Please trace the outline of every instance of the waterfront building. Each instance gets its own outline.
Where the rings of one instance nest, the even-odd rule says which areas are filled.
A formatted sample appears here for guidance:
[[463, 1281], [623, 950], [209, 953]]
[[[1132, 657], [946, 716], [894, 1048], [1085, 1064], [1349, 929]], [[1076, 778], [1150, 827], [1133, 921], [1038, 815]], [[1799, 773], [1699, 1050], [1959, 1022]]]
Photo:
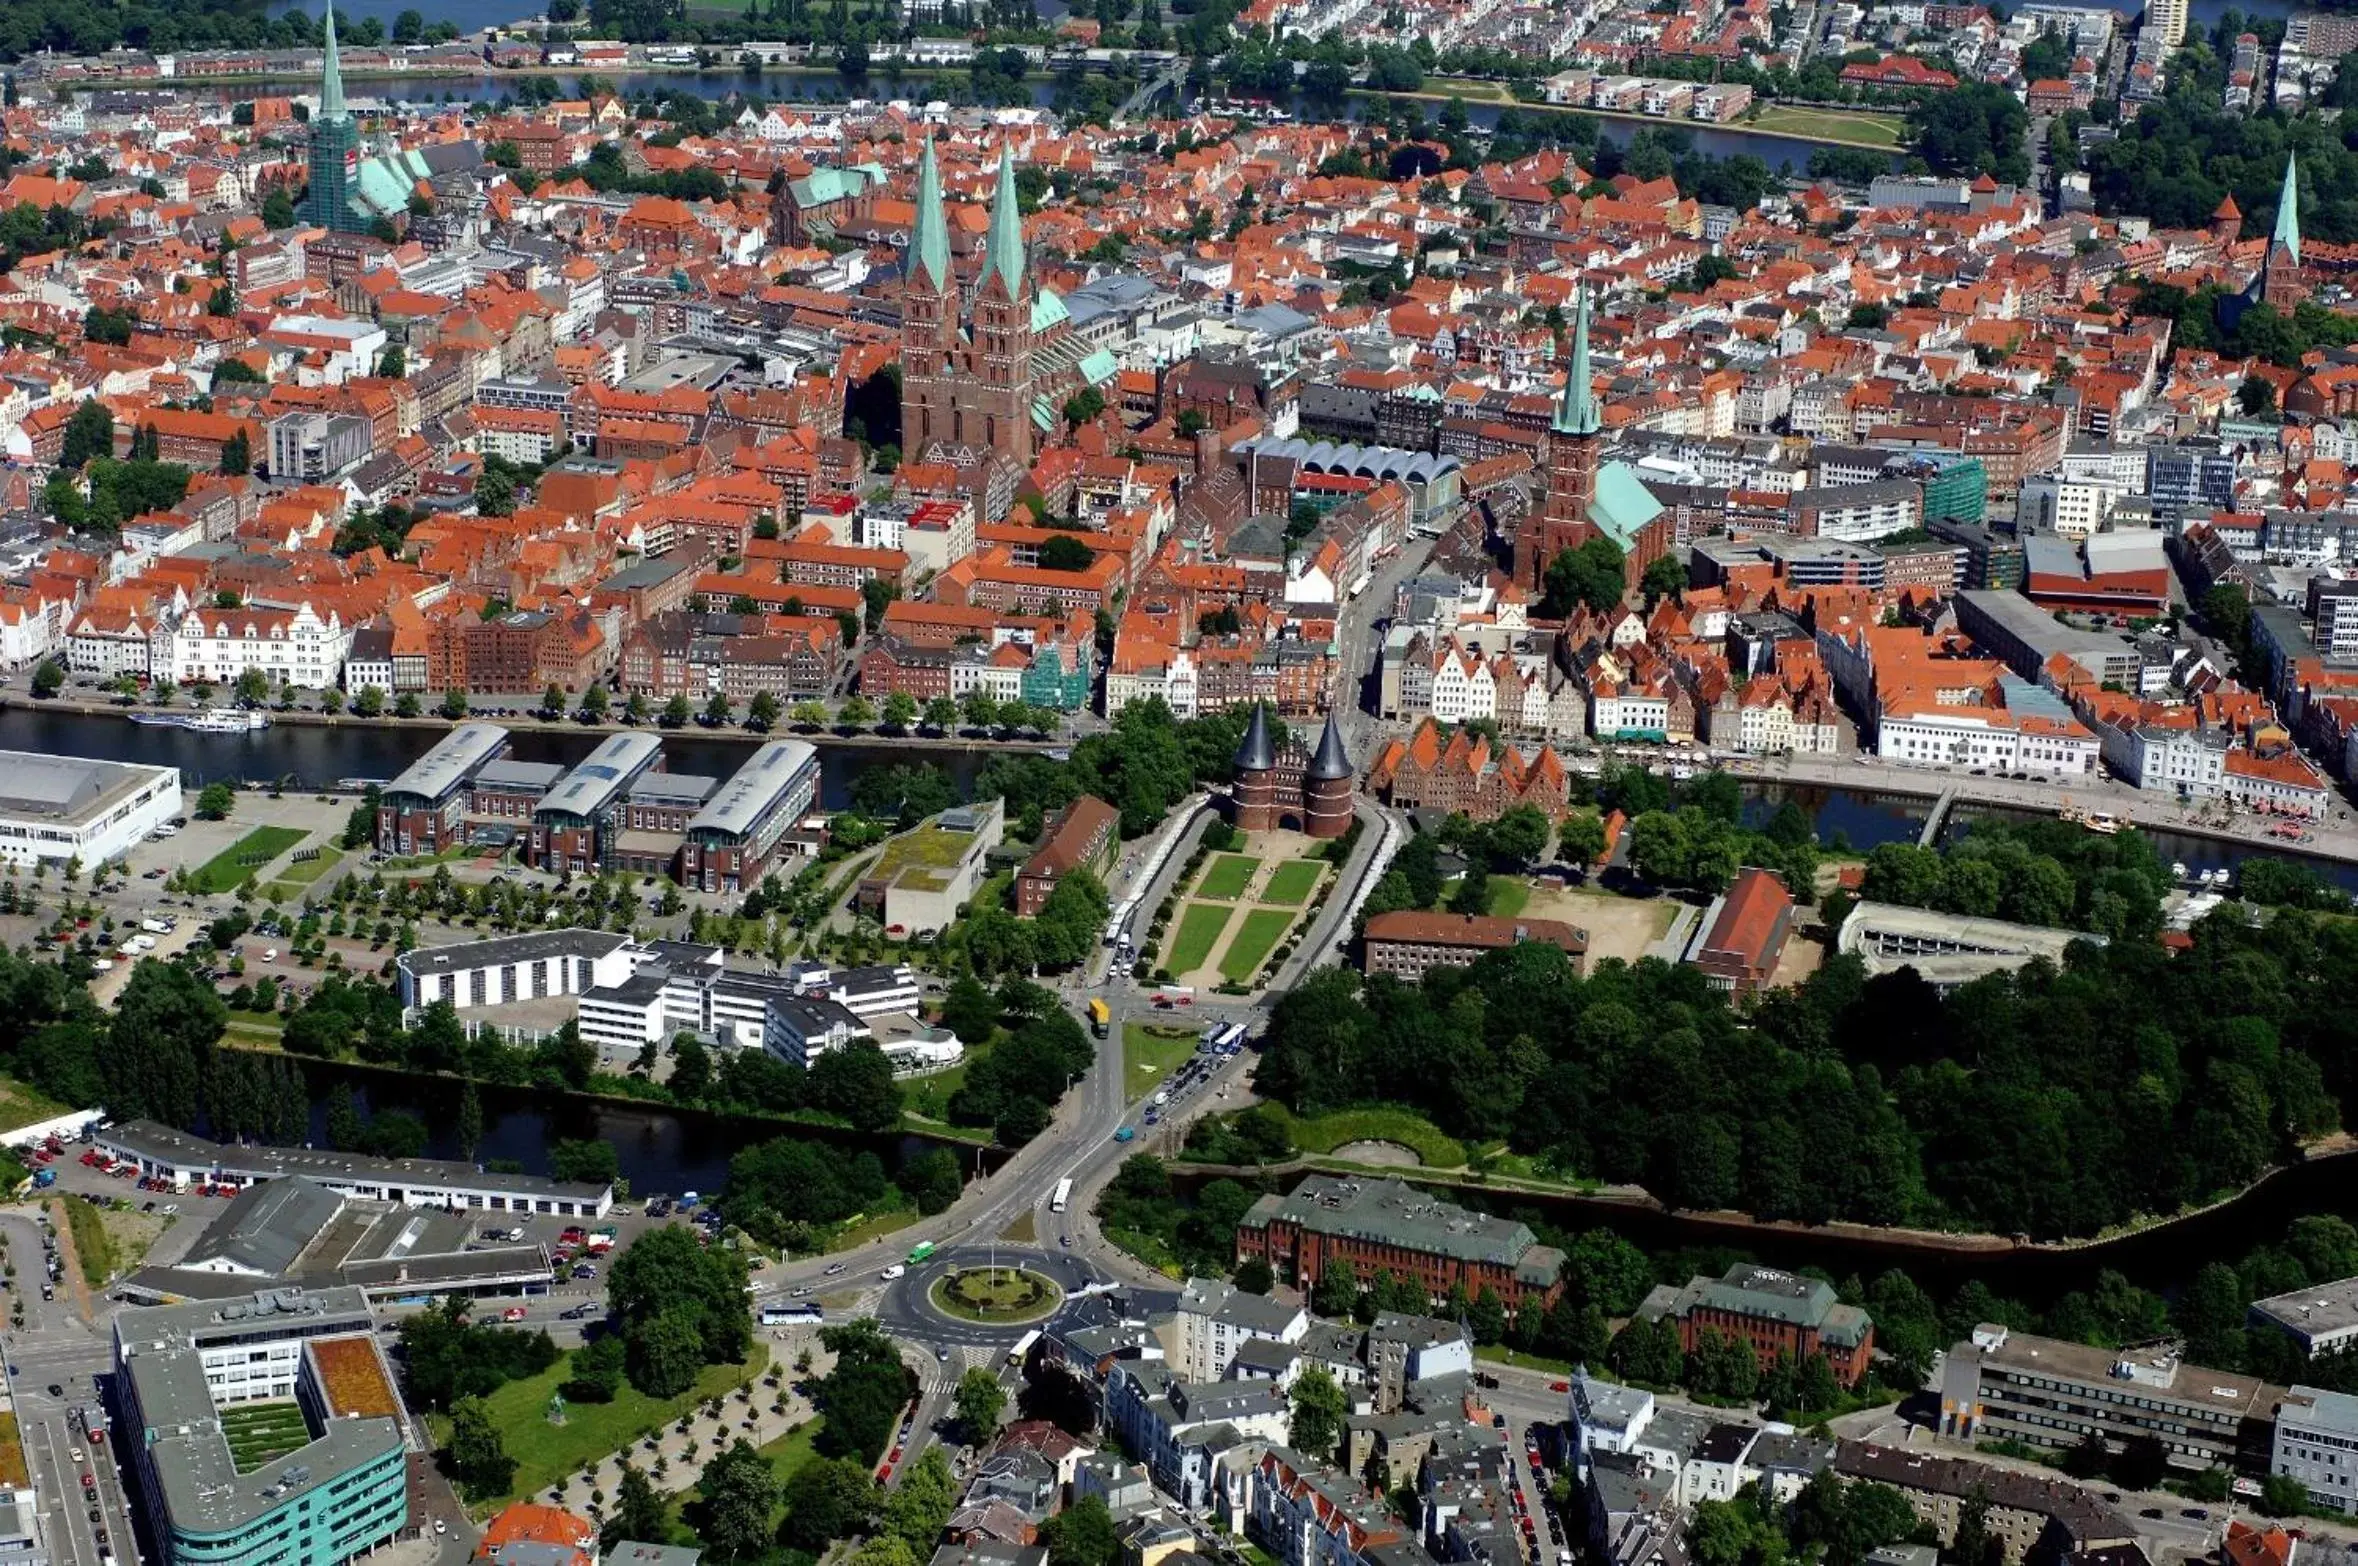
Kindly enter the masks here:
[[707, 892], [736, 893], [751, 889], [765, 877], [789, 842], [788, 835], [811, 812], [818, 795], [820, 767], [816, 749], [804, 741], [785, 739], [765, 743], [688, 824], [680, 854], [679, 881]]
[[182, 812], [182, 796], [179, 769], [34, 753], [0, 752], [0, 862], [29, 868], [45, 862], [61, 865], [77, 861], [88, 867], [120, 858]]
[[2305, 1356], [2341, 1351], [2358, 1343], [2358, 1276], [2326, 1282], [2251, 1303], [2247, 1313], [2247, 1325], [2279, 1330], [2296, 1341]]
[[139, 1173], [181, 1189], [202, 1183], [242, 1186], [298, 1174], [343, 1197], [428, 1209], [460, 1209], [584, 1217], [603, 1216], [612, 1205], [612, 1187], [485, 1170], [472, 1164], [432, 1159], [387, 1159], [313, 1148], [280, 1148], [219, 1144], [152, 1121], [136, 1120], [94, 1131], [91, 1144], [100, 1152], [132, 1165]]
[[1696, 1275], [1682, 1288], [1664, 1284], [1654, 1289], [1640, 1306], [1637, 1315], [1650, 1321], [1668, 1317], [1676, 1323], [1683, 1349], [1692, 1354], [1706, 1331], [1749, 1345], [1765, 1371], [1783, 1354], [1798, 1362], [1823, 1353], [1838, 1380], [1852, 1385], [1865, 1373], [1873, 1352], [1873, 1322], [1864, 1310], [1839, 1302], [1832, 1287], [1823, 1281], [1749, 1264], [1738, 1264], [1716, 1279]]
[[1951, 1349], [1944, 1360], [1940, 1390], [1940, 1432], [1962, 1441], [2012, 1440], [2053, 1450], [2070, 1450], [2096, 1434], [2116, 1450], [2133, 1438], [2159, 1441], [2174, 1467], [2257, 1469], [2267, 1460], [2277, 1390], [2250, 1376], [2186, 1364], [2164, 1348], [2108, 1350], [2014, 1332], [1987, 1324]]
[[509, 733], [498, 725], [480, 722], [459, 724], [379, 792], [375, 847], [384, 854], [430, 856], [463, 842], [462, 829], [471, 783], [486, 767], [507, 752]]
[[1266, 1260], [1280, 1280], [1310, 1288], [1328, 1267], [1348, 1260], [1363, 1280], [1381, 1269], [1419, 1281], [1436, 1301], [1461, 1285], [1469, 1299], [1491, 1289], [1510, 1310], [1534, 1299], [1550, 1306], [1560, 1296], [1562, 1252], [1539, 1244], [1527, 1225], [1463, 1209], [1394, 1179], [1310, 1177], [1289, 1194], [1261, 1196], [1237, 1227], [1238, 1256]]
[[652, 734], [625, 732], [608, 735], [593, 752], [565, 776], [534, 809], [527, 861], [543, 871], [581, 873], [602, 870], [615, 863], [624, 848], [621, 812], [633, 786], [662, 763], [662, 741]]

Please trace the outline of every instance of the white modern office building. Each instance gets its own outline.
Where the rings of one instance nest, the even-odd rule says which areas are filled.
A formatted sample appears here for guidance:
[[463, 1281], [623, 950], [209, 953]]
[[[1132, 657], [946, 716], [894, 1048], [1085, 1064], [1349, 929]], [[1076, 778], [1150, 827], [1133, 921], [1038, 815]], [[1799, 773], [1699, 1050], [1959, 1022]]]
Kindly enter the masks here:
[[621, 984], [635, 972], [637, 947], [627, 935], [583, 928], [570, 928], [413, 950], [396, 960], [400, 998], [405, 1010], [447, 1001], [461, 1011], [532, 999], [581, 995], [591, 990]]
[[2295, 1384], [2277, 1407], [2271, 1456], [2271, 1475], [2299, 1480], [2314, 1505], [2346, 1514], [2358, 1512], [2358, 1397]]
[[0, 752], [0, 862], [29, 867], [44, 861], [63, 864], [77, 859], [89, 866], [119, 858], [183, 811], [180, 775], [176, 767], [145, 766], [37, 753]]

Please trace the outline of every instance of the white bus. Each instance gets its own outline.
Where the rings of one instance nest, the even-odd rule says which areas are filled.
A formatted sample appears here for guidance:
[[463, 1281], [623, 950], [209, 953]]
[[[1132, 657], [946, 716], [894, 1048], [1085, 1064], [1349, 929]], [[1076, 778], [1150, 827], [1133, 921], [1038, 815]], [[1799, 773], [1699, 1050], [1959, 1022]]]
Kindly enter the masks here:
[[1245, 1030], [1242, 1024], [1231, 1022], [1216, 1025], [1207, 1032], [1203, 1040], [1203, 1048], [1208, 1052], [1225, 1052], [1242, 1042]]
[[1032, 1347], [1039, 1341], [1041, 1334], [1037, 1328], [1026, 1332], [1011, 1348], [1008, 1355], [1008, 1364], [1019, 1368], [1023, 1365]]
[[761, 1326], [776, 1326], [803, 1323], [816, 1323], [823, 1319], [821, 1307], [815, 1304], [772, 1302], [760, 1306], [758, 1319]]
[[1054, 1189], [1051, 1202], [1051, 1210], [1055, 1213], [1064, 1213], [1067, 1209], [1072, 1190], [1073, 1182], [1067, 1177], [1058, 1181]]

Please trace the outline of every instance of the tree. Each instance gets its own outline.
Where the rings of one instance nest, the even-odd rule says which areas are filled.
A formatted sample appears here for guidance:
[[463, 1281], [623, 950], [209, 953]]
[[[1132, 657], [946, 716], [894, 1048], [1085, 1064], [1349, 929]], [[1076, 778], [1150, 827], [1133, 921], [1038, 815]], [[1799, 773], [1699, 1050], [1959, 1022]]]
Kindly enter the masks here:
[[782, 714], [779, 698], [771, 691], [763, 690], [756, 693], [749, 703], [746, 719], [747, 726], [757, 732], [768, 732], [776, 725]]
[[655, 1487], [644, 1472], [626, 1460], [623, 1465], [614, 1503], [601, 1531], [601, 1546], [609, 1553], [620, 1542], [658, 1541], [669, 1537], [669, 1509], [666, 1499]]
[[218, 781], [207, 785], [200, 792], [194, 812], [201, 820], [221, 820], [229, 815], [234, 805], [234, 792], [228, 783]]
[[984, 1367], [971, 1367], [961, 1376], [954, 1393], [954, 1406], [965, 1433], [967, 1443], [979, 1449], [989, 1442], [1005, 1404], [1005, 1393], [996, 1375]]
[[240, 476], [250, 472], [252, 465], [252, 449], [248, 433], [241, 428], [222, 444], [217, 472], [226, 476]]
[[1048, 1566], [1114, 1566], [1121, 1558], [1121, 1548], [1110, 1513], [1102, 1496], [1091, 1494], [1070, 1505], [1040, 1528], [1041, 1541], [1048, 1546]]
[[260, 218], [267, 230], [277, 230], [292, 227], [296, 219], [294, 204], [283, 189], [274, 188], [265, 196], [260, 209]]
[[1642, 574], [1640, 589], [1649, 608], [1662, 598], [1681, 596], [1687, 585], [1688, 577], [1685, 565], [1674, 556], [1665, 555], [1649, 563]]
[[1601, 815], [1592, 808], [1568, 812], [1559, 824], [1557, 850], [1559, 858], [1569, 864], [1585, 867], [1594, 864], [1607, 851], [1606, 833]]
[[1062, 572], [1079, 572], [1089, 570], [1096, 558], [1096, 553], [1078, 537], [1070, 533], [1058, 532], [1039, 545], [1036, 554], [1036, 562], [1039, 569]]
[[92, 398], [78, 405], [65, 430], [60, 450], [59, 467], [67, 471], [79, 470], [95, 457], [112, 457], [114, 449], [114, 418], [105, 405]]
[[1327, 1460], [1336, 1453], [1348, 1409], [1342, 1390], [1324, 1366], [1312, 1365], [1300, 1373], [1293, 1388], [1288, 1443], [1303, 1454]]
[[[684, 1226], [667, 1226], [644, 1233], [611, 1265], [607, 1294], [631, 1352], [631, 1382], [652, 1396], [670, 1396], [692, 1383], [701, 1364], [742, 1361], [750, 1342], [751, 1327], [743, 1299], [746, 1269], [742, 1253], [718, 1247], [704, 1248]], [[655, 1392], [655, 1385], [670, 1385], [673, 1392]]]
[[515, 480], [505, 470], [487, 467], [479, 476], [473, 492], [477, 513], [484, 516], [506, 516], [514, 513], [516, 501]]
[[868, 1468], [858, 1460], [822, 1457], [812, 1460], [796, 1470], [785, 1486], [786, 1515], [780, 1538], [790, 1548], [815, 1554], [835, 1541], [867, 1531], [876, 1507], [876, 1488]]
[[851, 1457], [873, 1466], [886, 1448], [908, 1395], [908, 1371], [899, 1358], [898, 1350], [872, 1317], [862, 1317], [821, 1329], [821, 1344], [836, 1356], [834, 1366], [814, 1387], [814, 1401], [826, 1420], [819, 1438], [821, 1450], [829, 1455]]
[[[465, 691], [453, 689], [445, 692], [439, 707], [440, 716], [455, 722], [465, 718], [469, 710], [469, 700]], [[405, 700], [412, 693], [404, 693]]]
[[886, 724], [897, 731], [905, 732], [913, 726], [918, 715], [919, 708], [914, 696], [905, 691], [895, 690], [887, 695], [882, 708], [883, 717]]
[[958, 721], [958, 707], [955, 701], [947, 697], [936, 697], [928, 700], [923, 707], [923, 721], [926, 727], [946, 733]]
[[451, 1406], [451, 1434], [442, 1454], [446, 1468], [469, 1502], [486, 1501], [505, 1493], [512, 1483], [517, 1462], [505, 1452], [503, 1439], [481, 1397], [464, 1397]]
[[842, 726], [856, 729], [869, 727], [876, 721], [877, 713], [874, 704], [863, 696], [855, 694], [844, 701], [838, 711], [838, 721]]
[[723, 1559], [757, 1556], [769, 1543], [772, 1516], [780, 1493], [775, 1469], [741, 1437], [706, 1463], [697, 1481], [700, 1500], [698, 1535], [707, 1547]]
[[725, 692], [716, 690], [711, 693], [702, 714], [702, 720], [707, 727], [725, 727], [730, 721], [734, 704]]
[[1551, 615], [1563, 615], [1580, 605], [1601, 611], [1622, 603], [1626, 593], [1625, 556], [1613, 540], [1600, 533], [1578, 546], [1560, 553], [1545, 572], [1545, 609]]
[[482, 1142], [485, 1128], [481, 1103], [474, 1082], [470, 1079], [463, 1085], [456, 1116], [455, 1132], [462, 1158], [472, 1161]]
[[658, 719], [661, 726], [668, 728], [683, 728], [691, 720], [692, 712], [691, 705], [686, 695], [675, 693], [666, 703]]
[[32, 677], [31, 687], [32, 693], [37, 699], [45, 699], [55, 696], [66, 682], [66, 672], [54, 659], [44, 659], [37, 667]]

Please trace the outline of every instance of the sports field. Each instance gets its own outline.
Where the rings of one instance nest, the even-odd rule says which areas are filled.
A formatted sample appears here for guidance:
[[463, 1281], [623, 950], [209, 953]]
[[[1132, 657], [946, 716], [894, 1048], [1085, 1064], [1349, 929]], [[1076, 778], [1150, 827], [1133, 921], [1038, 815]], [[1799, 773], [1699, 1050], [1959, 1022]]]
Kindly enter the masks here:
[[1748, 122], [1754, 129], [1795, 136], [1866, 144], [1898, 149], [1905, 140], [1905, 120], [1891, 115], [1770, 104]]

